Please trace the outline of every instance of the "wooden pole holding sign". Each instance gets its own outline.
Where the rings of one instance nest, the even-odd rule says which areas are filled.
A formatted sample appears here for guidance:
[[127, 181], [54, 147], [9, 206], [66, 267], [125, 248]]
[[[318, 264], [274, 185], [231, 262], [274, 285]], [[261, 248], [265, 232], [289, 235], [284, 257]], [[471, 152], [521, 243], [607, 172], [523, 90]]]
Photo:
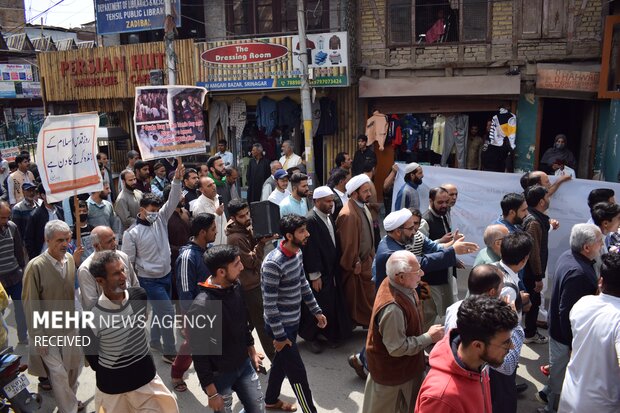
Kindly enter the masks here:
[[79, 210], [79, 200], [76, 192], [74, 195], [74, 199], [75, 221], [75, 229], [76, 245], [76, 249], [78, 249], [82, 246], [81, 243], [81, 224]]

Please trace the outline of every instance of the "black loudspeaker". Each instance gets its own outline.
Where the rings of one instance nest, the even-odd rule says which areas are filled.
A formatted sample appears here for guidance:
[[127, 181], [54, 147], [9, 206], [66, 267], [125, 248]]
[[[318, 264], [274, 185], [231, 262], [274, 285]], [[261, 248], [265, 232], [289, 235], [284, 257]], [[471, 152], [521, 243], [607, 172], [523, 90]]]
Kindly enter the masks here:
[[254, 236], [256, 239], [271, 236], [280, 232], [280, 210], [278, 205], [268, 201], [259, 201], [250, 203], [250, 211], [252, 222]]

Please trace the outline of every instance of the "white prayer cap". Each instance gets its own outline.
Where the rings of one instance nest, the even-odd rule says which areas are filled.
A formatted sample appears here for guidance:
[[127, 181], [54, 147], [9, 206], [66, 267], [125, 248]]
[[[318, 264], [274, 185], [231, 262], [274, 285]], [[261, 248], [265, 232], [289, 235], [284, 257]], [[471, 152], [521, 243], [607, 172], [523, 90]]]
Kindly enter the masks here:
[[313, 199], [318, 199], [330, 196], [334, 197], [334, 192], [327, 186], [323, 186], [316, 188], [313, 192]]
[[414, 162], [407, 164], [404, 171], [406, 175], [407, 174], [414, 172], [418, 167], [419, 169], [420, 165], [418, 163]]
[[371, 182], [370, 178], [365, 174], [361, 174], [355, 176], [349, 180], [349, 181], [345, 186], [347, 195], [350, 195], [364, 184], [367, 183]]
[[394, 211], [387, 215], [383, 221], [385, 230], [389, 232], [394, 230], [400, 227], [412, 217], [412, 213], [408, 208], [404, 208], [398, 211]]

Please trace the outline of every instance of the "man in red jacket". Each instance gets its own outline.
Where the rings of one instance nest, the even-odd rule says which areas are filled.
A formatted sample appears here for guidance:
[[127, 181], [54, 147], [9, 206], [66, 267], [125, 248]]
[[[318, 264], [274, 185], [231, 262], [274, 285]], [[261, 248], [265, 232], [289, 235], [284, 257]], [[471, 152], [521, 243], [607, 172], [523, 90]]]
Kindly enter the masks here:
[[484, 296], [471, 296], [462, 303], [457, 315], [457, 328], [453, 330], [438, 343], [430, 354], [430, 370], [422, 385], [415, 408], [415, 413], [491, 413], [492, 409], [487, 364], [496, 367], [501, 366], [508, 351], [512, 348], [511, 333], [518, 323], [517, 316], [508, 304], [495, 298]]

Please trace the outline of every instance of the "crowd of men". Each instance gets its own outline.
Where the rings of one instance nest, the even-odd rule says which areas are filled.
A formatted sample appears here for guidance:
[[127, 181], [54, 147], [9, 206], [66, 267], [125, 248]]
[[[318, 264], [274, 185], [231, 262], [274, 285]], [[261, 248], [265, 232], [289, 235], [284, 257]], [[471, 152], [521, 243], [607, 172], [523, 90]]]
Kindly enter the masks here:
[[[382, 219], [375, 181], [376, 158], [361, 135], [354, 155], [339, 153], [326, 185], [310, 190], [303, 159], [294, 153], [290, 141], [283, 144], [283, 158], [268, 162], [259, 143], [254, 145], [246, 176], [247, 198], [241, 198], [239, 176], [224, 141], [219, 143], [217, 153], [196, 169], [186, 168], [179, 159], [165, 159], [149, 165], [134, 151], [128, 152], [128, 162], [115, 186], [105, 153], [97, 154], [104, 188], [82, 199], [48, 204], [45, 191], [32, 172], [28, 153], [16, 158], [16, 170], [7, 176], [6, 200], [0, 201], [0, 294], [13, 299], [19, 344], [30, 346], [29, 372], [39, 378], [39, 388], [52, 391], [60, 413], [83, 411], [85, 405], [75, 397], [83, 361], [96, 372], [96, 411], [178, 411], [175, 394], [189, 390], [184, 379], [192, 363], [211, 410], [232, 413], [234, 393], [248, 413], [268, 410], [316, 412], [310, 383], [296, 340], [301, 336], [315, 354], [343, 344], [357, 327], [368, 331], [365, 343], [347, 362], [366, 383], [362, 412], [517, 412], [518, 394], [528, 389], [516, 376], [522, 345], [548, 345], [549, 365], [540, 367], [550, 381], [537, 395], [545, 412], [614, 412], [620, 404], [620, 235], [620, 208], [611, 189], [600, 188], [588, 194], [591, 221], [575, 225], [552, 274], [547, 274], [549, 234], [561, 224], [547, 214], [554, 192], [571, 177], [560, 177], [552, 186], [545, 172], [528, 172], [521, 177], [522, 193], [507, 193], [497, 207], [499, 217], [484, 230], [485, 249], [467, 240], [452, 225], [451, 212], [458, 201], [458, 187], [449, 183], [430, 189], [428, 201], [418, 194], [424, 177], [423, 167], [415, 162], [405, 166], [404, 186], [395, 188], [396, 165], [380, 188], [386, 198], [395, 198], [395, 208]], [[211, 313], [214, 301], [221, 304], [221, 341], [208, 328], [152, 324], [150, 329], [124, 326], [53, 329], [34, 324], [29, 315], [38, 310], [91, 311], [98, 317], [121, 316], [136, 321], [151, 311], [153, 320], [180, 315], [195, 319]], [[277, 203], [281, 216], [278, 233], [255, 238], [249, 204], [258, 201]], [[34, 336], [88, 336], [88, 347], [35, 345]], [[476, 253], [476, 259], [467, 279], [468, 297], [459, 301], [455, 270], [465, 267], [458, 256]], [[169, 389], [155, 369], [153, 353], [171, 365]], [[281, 385], [287, 377], [298, 401], [296, 405], [280, 399]], [[268, 384], [264, 392], [258, 379], [266, 356], [270, 362]], [[540, 318], [545, 283], [551, 292], [546, 321]], [[6, 334], [0, 334], [0, 346], [7, 346]], [[253, 329], [263, 351], [255, 347]], [[538, 329], [548, 329], [548, 338]]]

